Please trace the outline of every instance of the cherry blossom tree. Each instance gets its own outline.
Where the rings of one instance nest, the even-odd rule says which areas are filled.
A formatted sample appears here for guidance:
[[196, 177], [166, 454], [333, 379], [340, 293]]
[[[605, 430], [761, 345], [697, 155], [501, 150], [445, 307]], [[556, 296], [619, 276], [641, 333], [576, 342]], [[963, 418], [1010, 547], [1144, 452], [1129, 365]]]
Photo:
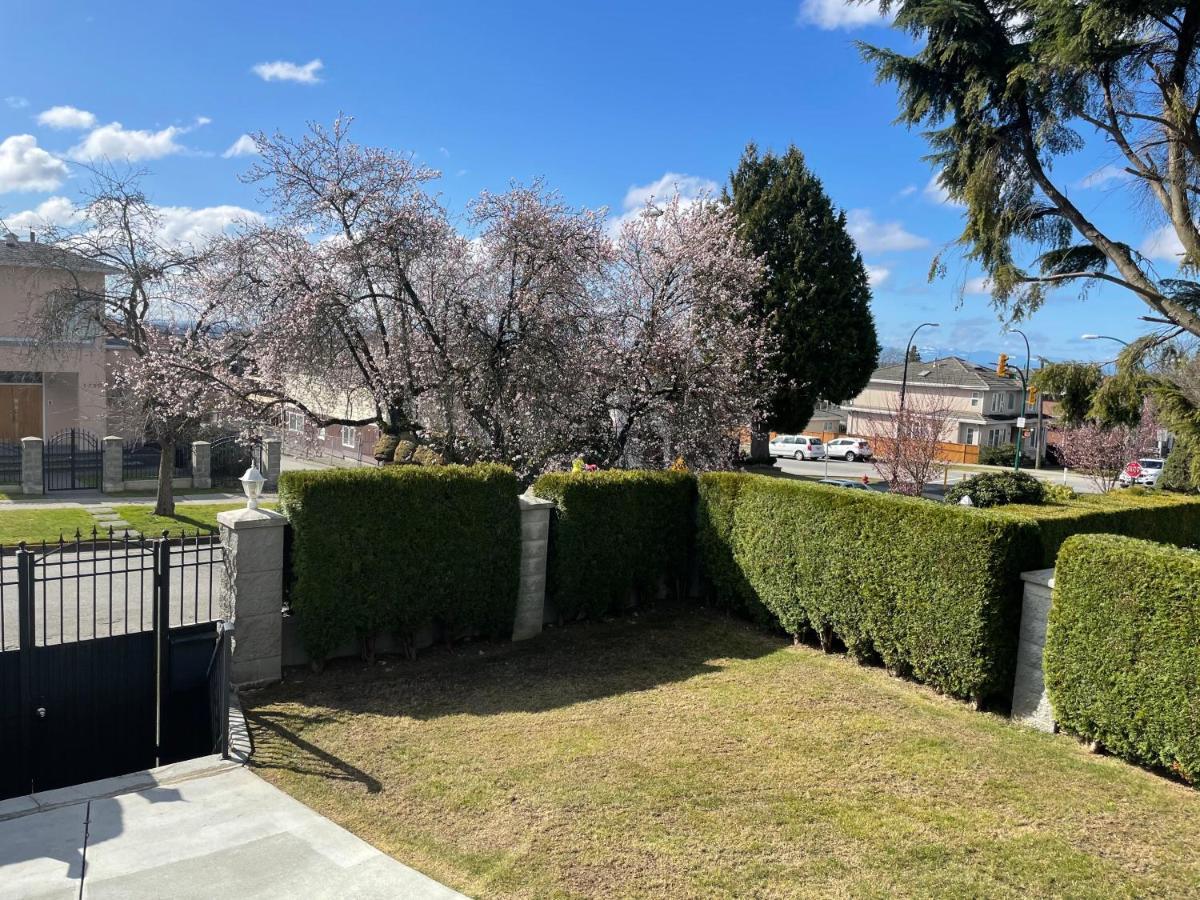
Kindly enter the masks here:
[[1120, 475], [1128, 463], [1156, 450], [1159, 426], [1153, 402], [1148, 399], [1143, 404], [1141, 416], [1136, 425], [1109, 427], [1090, 421], [1059, 431], [1057, 445], [1065, 465], [1088, 477], [1098, 490], [1106, 492], [1115, 488]]

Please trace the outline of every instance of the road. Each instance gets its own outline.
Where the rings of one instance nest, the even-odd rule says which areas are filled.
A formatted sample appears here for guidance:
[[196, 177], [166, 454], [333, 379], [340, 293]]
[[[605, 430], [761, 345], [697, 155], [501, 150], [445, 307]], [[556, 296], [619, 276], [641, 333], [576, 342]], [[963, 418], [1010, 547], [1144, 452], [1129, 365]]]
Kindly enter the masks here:
[[[40, 646], [147, 630], [153, 627], [153, 561], [151, 555], [132, 544], [127, 549], [115, 548], [111, 557], [106, 549], [78, 553], [67, 551], [38, 554], [33, 576], [35, 641]], [[173, 548], [169, 596], [170, 626], [209, 621], [220, 616], [223, 571], [219, 545], [214, 550], [203, 544], [198, 548]], [[3, 568], [0, 590], [0, 650], [15, 650], [19, 642], [19, 619], [16, 556], [6, 554], [0, 561]]]
[[[783, 473], [817, 479], [826, 477], [859, 480], [866, 474], [873, 482], [879, 480], [879, 474], [872, 464], [860, 461], [852, 462], [835, 459], [824, 461], [802, 461], [787, 459], [777, 459], [773, 467]], [[1065, 483], [1079, 493], [1098, 493], [1096, 486], [1086, 477], [1072, 474], [1054, 470], [1021, 469], [1036, 477], [1049, 483]], [[950, 468], [946, 474], [946, 485], [952, 485], [981, 471], [1003, 471], [999, 469], [982, 469]]]

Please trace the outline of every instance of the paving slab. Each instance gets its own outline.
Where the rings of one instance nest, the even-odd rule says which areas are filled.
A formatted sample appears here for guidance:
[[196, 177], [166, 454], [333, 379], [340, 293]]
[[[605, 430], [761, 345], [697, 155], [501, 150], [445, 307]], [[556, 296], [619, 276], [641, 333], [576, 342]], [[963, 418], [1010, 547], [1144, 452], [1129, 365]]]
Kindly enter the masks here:
[[154, 779], [154, 786], [144, 787], [146, 772], [130, 783], [141, 787], [115, 796], [101, 796], [0, 821], [0, 896], [7, 898], [52, 898], [63, 897], [185, 900], [216, 897], [243, 898], [406, 898], [438, 900], [463, 896], [387, 856], [238, 765]]

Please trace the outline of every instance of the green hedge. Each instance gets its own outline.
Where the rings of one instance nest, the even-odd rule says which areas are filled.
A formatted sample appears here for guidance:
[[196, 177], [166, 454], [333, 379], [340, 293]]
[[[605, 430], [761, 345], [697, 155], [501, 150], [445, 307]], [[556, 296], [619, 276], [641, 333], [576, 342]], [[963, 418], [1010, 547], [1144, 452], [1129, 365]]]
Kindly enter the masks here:
[[905, 673], [957, 696], [973, 698], [1007, 694], [1011, 687], [1021, 595], [1019, 572], [1051, 566], [1063, 541], [1074, 533], [1103, 531], [1151, 537], [1179, 544], [1200, 544], [1200, 501], [1155, 494], [1090, 496], [1058, 504], [973, 509], [923, 500], [754, 475], [709, 474], [699, 477], [698, 549], [704, 574], [724, 604], [755, 615], [763, 606], [787, 632], [797, 635], [811, 628], [826, 641], [835, 636], [860, 658], [878, 655], [889, 668]]
[[1056, 719], [1067, 729], [1095, 740], [1117, 755], [1144, 764], [1167, 767], [1189, 782], [1200, 780], [1200, 553], [1111, 535], [1092, 535], [1069, 538], [1059, 555], [1045, 649], [1045, 680]]
[[1045, 568], [1053, 566], [1060, 547], [1071, 535], [1083, 533], [1111, 533], [1182, 546], [1200, 546], [1200, 498], [1154, 491], [1137, 494], [1125, 490], [1104, 495], [1084, 494], [1067, 503], [1028, 506], [1014, 505], [994, 508], [995, 514], [1034, 522], [1038, 529], [1041, 552], [1028, 562], [1027, 568]]
[[991, 516], [986, 512], [909, 498], [754, 475], [704, 475], [699, 478], [700, 520], [720, 523], [709, 540], [699, 542], [703, 570], [719, 589], [728, 590], [740, 573], [753, 597], [767, 607], [786, 631], [797, 636], [807, 629], [839, 638], [860, 658], [877, 654], [887, 666], [957, 696], [979, 698], [1008, 689], [1015, 653], [1021, 561], [1037, 551], [1037, 536], [1031, 523]]
[[586, 615], [597, 616], [620, 608], [627, 602], [632, 591], [654, 592], [662, 580], [680, 585], [686, 577], [688, 556], [694, 532], [695, 479], [681, 472], [608, 470], [598, 472], [554, 473], [541, 476], [532, 487], [534, 495], [557, 502], [551, 536], [551, 563], [549, 567], [549, 596], [560, 616], [567, 620]]
[[318, 661], [353, 637], [368, 642], [381, 633], [394, 632], [410, 643], [417, 628], [437, 622], [451, 634], [474, 632], [497, 635], [511, 629], [516, 605], [520, 562], [520, 519], [517, 478], [510, 469], [496, 465], [394, 467], [285, 472], [280, 477], [280, 507], [291, 523], [292, 603], [307, 652]]

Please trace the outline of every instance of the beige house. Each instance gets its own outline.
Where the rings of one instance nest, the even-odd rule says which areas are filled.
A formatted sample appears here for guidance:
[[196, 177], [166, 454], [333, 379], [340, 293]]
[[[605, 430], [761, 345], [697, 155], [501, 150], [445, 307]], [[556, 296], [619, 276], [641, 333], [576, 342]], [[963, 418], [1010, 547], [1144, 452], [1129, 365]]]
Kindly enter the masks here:
[[107, 433], [106, 360], [110, 353], [102, 335], [82, 333], [74, 340], [61, 343], [51, 351], [34, 348], [32, 323], [41, 303], [57, 289], [78, 285], [88, 290], [102, 291], [105, 276], [116, 270], [61, 250], [7, 233], [0, 244], [0, 441], [16, 441], [29, 436], [48, 438], [66, 428], [81, 427], [101, 437]]
[[[1007, 376], [998, 376], [994, 368], [970, 362], [959, 357], [948, 357], [928, 362], [909, 362], [906, 384], [906, 406], [916, 409], [933, 407], [948, 410], [949, 418], [942, 437], [944, 442], [984, 446], [1000, 446], [1015, 443], [1022, 402], [1022, 384], [1014, 369]], [[869, 435], [881, 433], [898, 408], [904, 363], [881, 367], [874, 372], [866, 388], [856, 397], [843, 405], [847, 412], [847, 432], [852, 435]], [[1030, 427], [1034, 424], [1035, 411], [1027, 412]]]

